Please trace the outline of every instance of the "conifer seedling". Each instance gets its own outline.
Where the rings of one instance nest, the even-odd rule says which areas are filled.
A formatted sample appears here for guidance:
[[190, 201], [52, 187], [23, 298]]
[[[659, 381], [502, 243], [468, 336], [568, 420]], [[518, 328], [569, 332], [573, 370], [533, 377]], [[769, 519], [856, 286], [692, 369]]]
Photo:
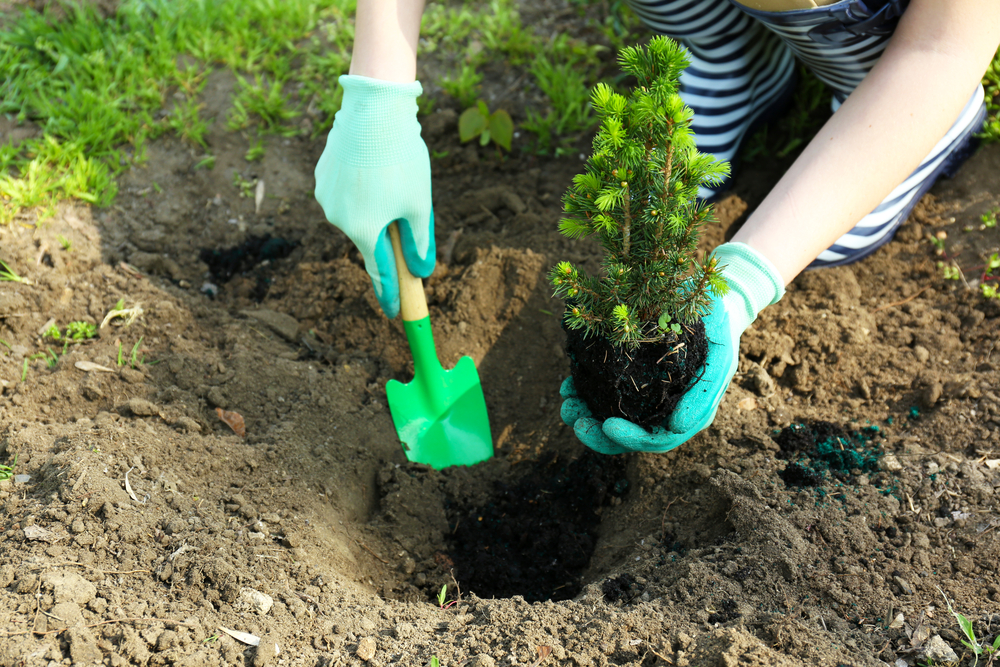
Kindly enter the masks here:
[[[722, 297], [729, 289], [714, 258], [696, 259], [697, 242], [704, 225], [715, 220], [712, 207], [697, 198], [699, 185], [718, 185], [728, 174], [729, 165], [697, 151], [690, 125], [692, 113], [679, 96], [679, 76], [689, 61], [681, 46], [666, 37], [655, 37], [647, 47], [628, 47], [618, 55], [622, 68], [637, 79], [637, 85], [627, 97], [600, 83], [593, 89], [592, 104], [601, 122], [584, 173], [577, 175], [563, 199], [566, 216], [560, 223], [560, 232], [574, 240], [596, 235], [605, 251], [601, 275], [587, 275], [569, 262], [561, 262], [549, 272], [556, 295], [567, 300], [564, 322], [569, 338], [568, 350], [578, 391], [597, 416], [621, 416], [643, 424], [659, 423], [665, 415], [662, 400], [653, 415], [638, 415], [626, 407], [596, 405], [581, 386], [580, 365], [590, 363], [581, 357], [600, 355], [597, 365], [618, 365], [589, 373], [636, 394], [644, 405], [666, 385], [670, 385], [667, 414], [704, 361], [704, 329], [699, 319], [707, 313], [714, 298]], [[649, 362], [640, 350], [651, 345], [655, 355]], [[622, 402], [620, 390], [616, 398], [605, 396], [605, 402]], [[596, 341], [605, 341], [615, 359], [609, 359], [605, 345]]]

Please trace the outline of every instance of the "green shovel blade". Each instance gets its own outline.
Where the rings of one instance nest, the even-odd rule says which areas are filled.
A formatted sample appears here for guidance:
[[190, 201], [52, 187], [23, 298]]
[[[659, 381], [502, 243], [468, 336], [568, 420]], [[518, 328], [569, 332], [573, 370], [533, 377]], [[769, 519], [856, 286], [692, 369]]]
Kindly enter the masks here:
[[461, 358], [452, 370], [445, 371], [437, 358], [429, 317], [411, 322], [403, 322], [413, 356], [415, 369], [414, 380], [405, 384], [392, 380], [387, 383], [386, 390], [392, 418], [408, 459], [440, 469], [456, 465], [471, 465], [487, 459], [493, 455], [492, 440], [485, 401], [477, 370], [472, 359], [468, 356]]

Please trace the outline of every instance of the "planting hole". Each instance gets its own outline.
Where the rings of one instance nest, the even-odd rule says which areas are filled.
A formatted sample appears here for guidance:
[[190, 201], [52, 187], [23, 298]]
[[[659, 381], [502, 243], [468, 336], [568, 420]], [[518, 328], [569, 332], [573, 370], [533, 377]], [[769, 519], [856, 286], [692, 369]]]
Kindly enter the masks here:
[[622, 458], [603, 457], [587, 452], [578, 458], [569, 460], [553, 456], [534, 463], [528, 473], [516, 481], [497, 482], [488, 503], [471, 506], [451, 505], [448, 509], [449, 522], [455, 528], [447, 538], [447, 555], [453, 565], [454, 575], [463, 592], [470, 591], [482, 598], [522, 596], [528, 601], [572, 599], [581, 590], [583, 574], [589, 565], [596, 542], [603, 508], [629, 491]]
[[[480, 598], [507, 598], [519, 595], [529, 602], [570, 599], [579, 594], [597, 542], [603, 511], [627, 495], [629, 488], [623, 457], [603, 457], [589, 451], [574, 458], [552, 454], [536, 461], [519, 463], [513, 470], [488, 482], [476, 479], [483, 470], [460, 468], [446, 469], [441, 475], [404, 468], [393, 471], [393, 481], [383, 486], [383, 509], [393, 504], [395, 488], [419, 486], [427, 491], [428, 510], [442, 519], [442, 524], [426, 522], [424, 531], [434, 531], [433, 526], [441, 525], [440, 539], [414, 534], [418, 553], [423, 540], [429, 538], [434, 554], [408, 580], [422, 600], [438, 603], [442, 585], [448, 584], [447, 601], [456, 597], [456, 582], [463, 596], [473, 592]], [[441, 511], [430, 506], [443, 501]], [[407, 531], [405, 521], [397, 528]], [[408, 538], [398, 534], [405, 545]]]
[[[287, 257], [298, 244], [266, 234], [262, 236], [248, 236], [246, 240], [235, 246], [224, 248], [207, 248], [200, 251], [199, 258], [207, 265], [214, 280], [220, 284], [226, 283], [236, 276], [250, 272], [262, 264]], [[252, 292], [252, 297], [257, 301], [261, 301], [266, 295], [271, 282], [270, 273], [255, 272], [256, 285]]]

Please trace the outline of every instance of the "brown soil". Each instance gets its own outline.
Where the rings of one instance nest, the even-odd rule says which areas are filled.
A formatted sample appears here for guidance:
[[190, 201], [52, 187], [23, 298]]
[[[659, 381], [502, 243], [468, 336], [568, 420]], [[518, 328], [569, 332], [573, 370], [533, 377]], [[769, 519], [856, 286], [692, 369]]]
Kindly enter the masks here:
[[[0, 228], [0, 255], [35, 285], [0, 283], [0, 412], [0, 460], [30, 478], [0, 484], [0, 664], [426, 665], [435, 654], [445, 666], [533, 665], [541, 646], [552, 649], [541, 665], [878, 665], [916, 659], [943, 640], [961, 654], [958, 631], [938, 588], [990, 639], [1000, 630], [996, 490], [1000, 485], [1000, 304], [941, 276], [927, 233], [943, 232], [971, 281], [1000, 242], [1000, 230], [961, 232], [1000, 201], [1000, 145], [981, 150], [952, 181], [939, 183], [892, 242], [859, 265], [804, 274], [744, 337], [739, 372], [711, 428], [671, 454], [616, 456], [627, 482], [589, 511], [599, 518], [580, 593], [570, 600], [535, 602], [462, 593], [459, 602], [441, 610], [434, 594], [448, 583], [448, 600], [459, 597], [449, 571], [462, 572], [450, 542], [461, 508], [489, 506], [496, 491], [585, 453], [558, 415], [560, 382], [568, 373], [558, 312], [543, 273], [559, 259], [597, 270], [598, 248], [558, 236], [559, 197], [582, 162], [516, 156], [499, 164], [493, 151], [458, 145], [454, 113], [439, 112], [423, 121], [431, 149], [450, 152], [434, 166], [439, 267], [426, 287], [442, 361], [448, 368], [466, 353], [477, 362], [492, 422], [497, 457], [473, 468], [435, 471], [406, 463], [385, 404], [385, 381], [410, 377], [402, 326], [381, 316], [358, 255], [344, 236], [326, 222], [310, 191], [322, 141], [271, 139], [263, 163], [247, 165], [243, 140], [218, 129], [210, 139], [217, 161], [214, 171], [195, 171], [196, 154], [170, 138], [150, 146], [148, 163], [125, 174], [117, 204], [103, 211], [69, 203], [38, 228]], [[817, 486], [787, 487], [781, 473], [793, 462], [774, 439], [780, 427], [817, 419], [853, 429], [876, 423], [884, 435], [879, 471], [824, 478]], [[136, 323], [111, 322], [94, 341], [71, 346], [52, 368], [31, 356], [52, 345], [38, 335], [47, 320], [100, 322], [120, 298], [145, 310]], [[787, 163], [757, 163], [718, 208], [722, 223], [705, 241], [708, 249], [731, 233]], [[232, 248], [266, 234], [294, 245], [288, 257], [247, 262], [228, 283], [208, 274], [200, 251]], [[268, 195], [259, 211], [231, 185], [232, 170], [264, 179]], [[207, 104], [220, 106], [233, 82], [219, 74], [208, 84]], [[215, 408], [239, 412], [247, 423], [245, 440], [218, 419]], [[233, 640], [221, 627], [262, 636], [259, 649]], [[141, 336], [138, 368], [118, 365], [119, 341], [127, 357]], [[113, 372], [83, 372], [79, 361], [99, 363]]]

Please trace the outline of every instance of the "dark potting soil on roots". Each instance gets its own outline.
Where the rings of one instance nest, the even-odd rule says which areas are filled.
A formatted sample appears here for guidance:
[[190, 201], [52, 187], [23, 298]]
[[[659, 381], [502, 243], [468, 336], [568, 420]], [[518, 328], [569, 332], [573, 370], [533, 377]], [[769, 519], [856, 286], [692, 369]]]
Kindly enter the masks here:
[[780, 449], [777, 457], [790, 461], [784, 470], [779, 474], [788, 487], [818, 487], [830, 477], [838, 481], [849, 481], [854, 474], [879, 472], [879, 462], [883, 454], [881, 445], [882, 433], [878, 426], [867, 426], [857, 430], [841, 427], [825, 421], [816, 421], [789, 425], [775, 435], [774, 439]]
[[663, 424], [687, 389], [692, 379], [701, 374], [707, 354], [707, 342], [703, 321], [682, 327], [681, 335], [661, 342], [641, 344], [637, 349], [617, 348], [602, 336], [584, 337], [582, 330], [567, 330], [567, 351], [577, 393], [589, 406], [594, 417], [601, 420], [616, 416], [646, 427]]
[[624, 460], [620, 457], [608, 457], [586, 452], [578, 458], [568, 461], [552, 456], [536, 463], [528, 474], [513, 484], [498, 482], [491, 502], [481, 507], [449, 506], [449, 521], [458, 526], [450, 538], [448, 555], [454, 563], [454, 575], [463, 591], [470, 591], [482, 598], [523, 596], [528, 602], [572, 599], [581, 590], [581, 576], [589, 564], [596, 542], [602, 506], [628, 492]]

